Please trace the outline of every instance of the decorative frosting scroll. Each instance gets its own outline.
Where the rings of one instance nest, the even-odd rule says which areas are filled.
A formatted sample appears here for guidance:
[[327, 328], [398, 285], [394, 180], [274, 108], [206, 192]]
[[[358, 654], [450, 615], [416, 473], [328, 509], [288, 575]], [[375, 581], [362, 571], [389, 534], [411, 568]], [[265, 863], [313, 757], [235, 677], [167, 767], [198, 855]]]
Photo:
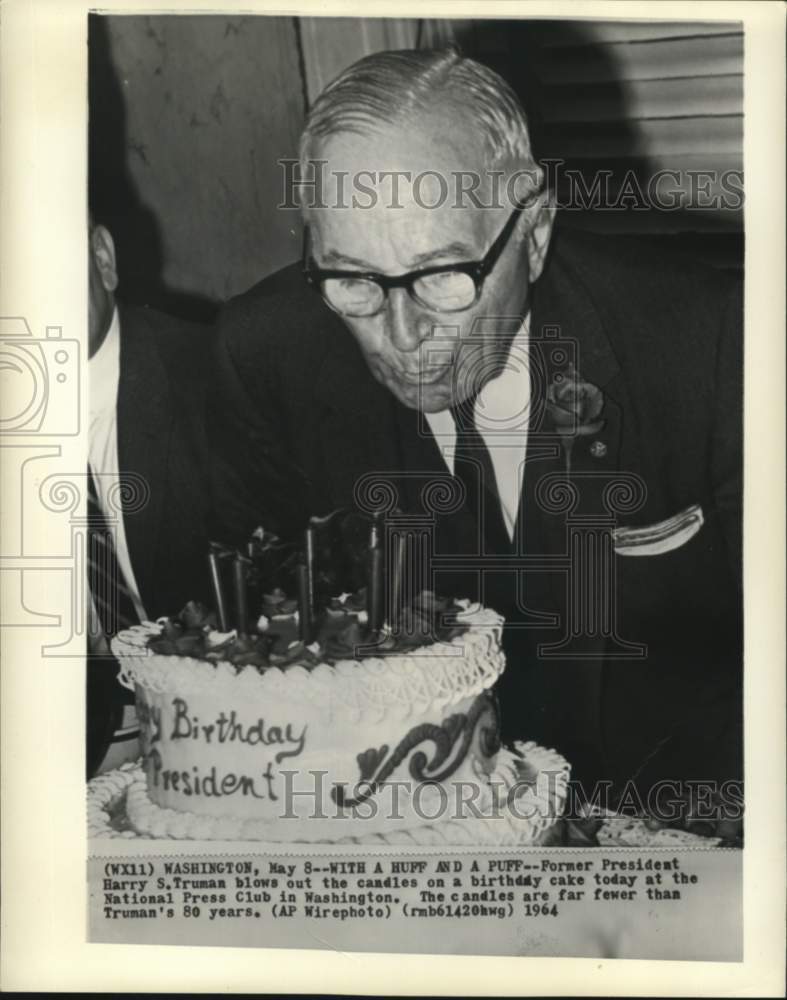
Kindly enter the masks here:
[[435, 745], [431, 760], [423, 750], [413, 753], [409, 765], [409, 773], [418, 782], [440, 782], [451, 776], [464, 760], [475, 732], [478, 731], [481, 754], [492, 758], [499, 749], [499, 732], [497, 706], [493, 698], [485, 692], [477, 697], [467, 713], [456, 713], [446, 718], [441, 725], [423, 723], [411, 729], [400, 742], [392, 754], [388, 756], [389, 747], [369, 748], [357, 756], [360, 773], [359, 784], [364, 786], [356, 797], [346, 797], [344, 785], [336, 784], [331, 793], [332, 800], [342, 808], [356, 806], [376, 793], [391, 775], [421, 743], [430, 742]]

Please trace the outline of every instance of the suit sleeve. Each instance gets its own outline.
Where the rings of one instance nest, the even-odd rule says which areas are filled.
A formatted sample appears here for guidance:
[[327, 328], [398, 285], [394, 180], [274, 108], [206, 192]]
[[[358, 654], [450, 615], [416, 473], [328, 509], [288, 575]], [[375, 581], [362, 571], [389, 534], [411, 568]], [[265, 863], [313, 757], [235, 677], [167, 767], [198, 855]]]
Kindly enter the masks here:
[[729, 560], [734, 578], [740, 587], [742, 579], [743, 411], [743, 301], [741, 284], [737, 281], [729, 296], [723, 316], [716, 363], [714, 422], [711, 455], [711, 473], [716, 509], [720, 517]]
[[276, 365], [263, 330], [255, 328], [254, 316], [230, 303], [219, 316], [216, 333], [214, 383], [209, 402], [209, 422], [212, 458], [213, 532], [216, 539], [234, 545], [245, 543], [255, 528], [262, 526], [282, 536], [290, 535], [300, 518], [296, 486], [292, 481], [292, 472], [285, 458], [286, 449], [281, 406], [276, 393]]

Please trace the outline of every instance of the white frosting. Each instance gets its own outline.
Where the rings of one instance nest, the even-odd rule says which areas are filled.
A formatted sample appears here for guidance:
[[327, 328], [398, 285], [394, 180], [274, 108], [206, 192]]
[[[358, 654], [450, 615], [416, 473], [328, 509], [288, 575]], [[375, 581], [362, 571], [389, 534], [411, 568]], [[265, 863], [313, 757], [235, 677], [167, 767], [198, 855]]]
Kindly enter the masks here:
[[[570, 772], [569, 764], [558, 754], [530, 742], [516, 744], [512, 750], [502, 749], [489, 779], [493, 797], [487, 811], [481, 815], [367, 835], [359, 830], [356, 835], [318, 841], [306, 836], [298, 839], [314, 842], [355, 843], [361, 845], [471, 845], [510, 846], [535, 844], [544, 839], [564, 810]], [[88, 786], [88, 835], [92, 837], [144, 837], [203, 840], [240, 840], [277, 842], [277, 831], [274, 825], [265, 822], [201, 816], [158, 807], [149, 800], [144, 771], [137, 765], [125, 765], [121, 769], [93, 779]], [[125, 804], [125, 813], [134, 830], [116, 830], [110, 818], [110, 812], [117, 809], [119, 804]]]

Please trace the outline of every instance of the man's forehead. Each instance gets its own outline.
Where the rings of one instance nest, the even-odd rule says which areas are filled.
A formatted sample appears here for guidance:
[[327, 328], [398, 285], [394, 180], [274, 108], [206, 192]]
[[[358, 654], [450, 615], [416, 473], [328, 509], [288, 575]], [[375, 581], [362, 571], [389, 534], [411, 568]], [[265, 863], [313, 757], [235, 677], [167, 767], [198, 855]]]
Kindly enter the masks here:
[[[477, 136], [464, 143], [464, 128], [452, 128], [450, 120], [432, 121], [423, 118], [411, 128], [385, 128], [373, 135], [339, 134], [325, 141], [315, 153], [315, 159], [326, 161], [321, 170], [323, 208], [310, 210], [308, 215], [322, 263], [356, 260], [380, 270], [416, 267], [441, 251], [444, 258], [473, 257], [499, 220], [505, 208], [478, 208], [478, 201], [485, 205], [494, 204], [488, 156]], [[476, 193], [475, 200], [466, 194], [470, 189]]]
[[340, 132], [323, 140], [319, 145], [319, 157], [327, 159], [329, 168], [357, 170], [364, 169], [383, 171], [396, 169], [415, 172], [472, 169], [481, 171], [488, 167], [488, 153], [480, 129], [471, 127], [471, 122], [447, 108], [441, 113], [433, 112], [416, 116], [407, 123], [385, 124], [365, 129], [362, 135], [356, 132]]

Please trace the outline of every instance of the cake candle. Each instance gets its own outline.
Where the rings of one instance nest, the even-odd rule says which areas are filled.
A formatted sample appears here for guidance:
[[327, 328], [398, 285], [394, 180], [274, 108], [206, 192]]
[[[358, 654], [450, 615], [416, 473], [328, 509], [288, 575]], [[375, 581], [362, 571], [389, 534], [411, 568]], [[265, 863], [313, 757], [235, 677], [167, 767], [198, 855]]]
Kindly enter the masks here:
[[305, 531], [305, 562], [306, 578], [305, 582], [306, 592], [306, 605], [308, 613], [309, 629], [314, 613], [314, 558], [315, 532], [314, 519], [313, 517]]
[[219, 560], [223, 553], [222, 547], [212, 542], [209, 548], [209, 566], [215, 606], [220, 630], [224, 632], [228, 631], [227, 609], [224, 594], [219, 564]]
[[383, 621], [384, 580], [383, 559], [383, 552], [381, 544], [379, 515], [374, 515], [371, 526], [369, 540], [367, 594], [368, 616], [369, 629], [374, 635], [382, 629]]
[[397, 533], [393, 538], [393, 572], [391, 582], [391, 592], [390, 597], [392, 613], [392, 619], [391, 624], [394, 631], [398, 632], [401, 625], [402, 606], [406, 548], [406, 539], [403, 533]]
[[234, 556], [233, 567], [234, 590], [235, 594], [236, 625], [238, 636], [246, 636], [248, 632], [247, 570], [251, 560], [238, 551]]
[[308, 566], [302, 562], [296, 566], [296, 574], [298, 590], [299, 636], [302, 642], [306, 644], [311, 643], [312, 608], [310, 598], [309, 575]]

